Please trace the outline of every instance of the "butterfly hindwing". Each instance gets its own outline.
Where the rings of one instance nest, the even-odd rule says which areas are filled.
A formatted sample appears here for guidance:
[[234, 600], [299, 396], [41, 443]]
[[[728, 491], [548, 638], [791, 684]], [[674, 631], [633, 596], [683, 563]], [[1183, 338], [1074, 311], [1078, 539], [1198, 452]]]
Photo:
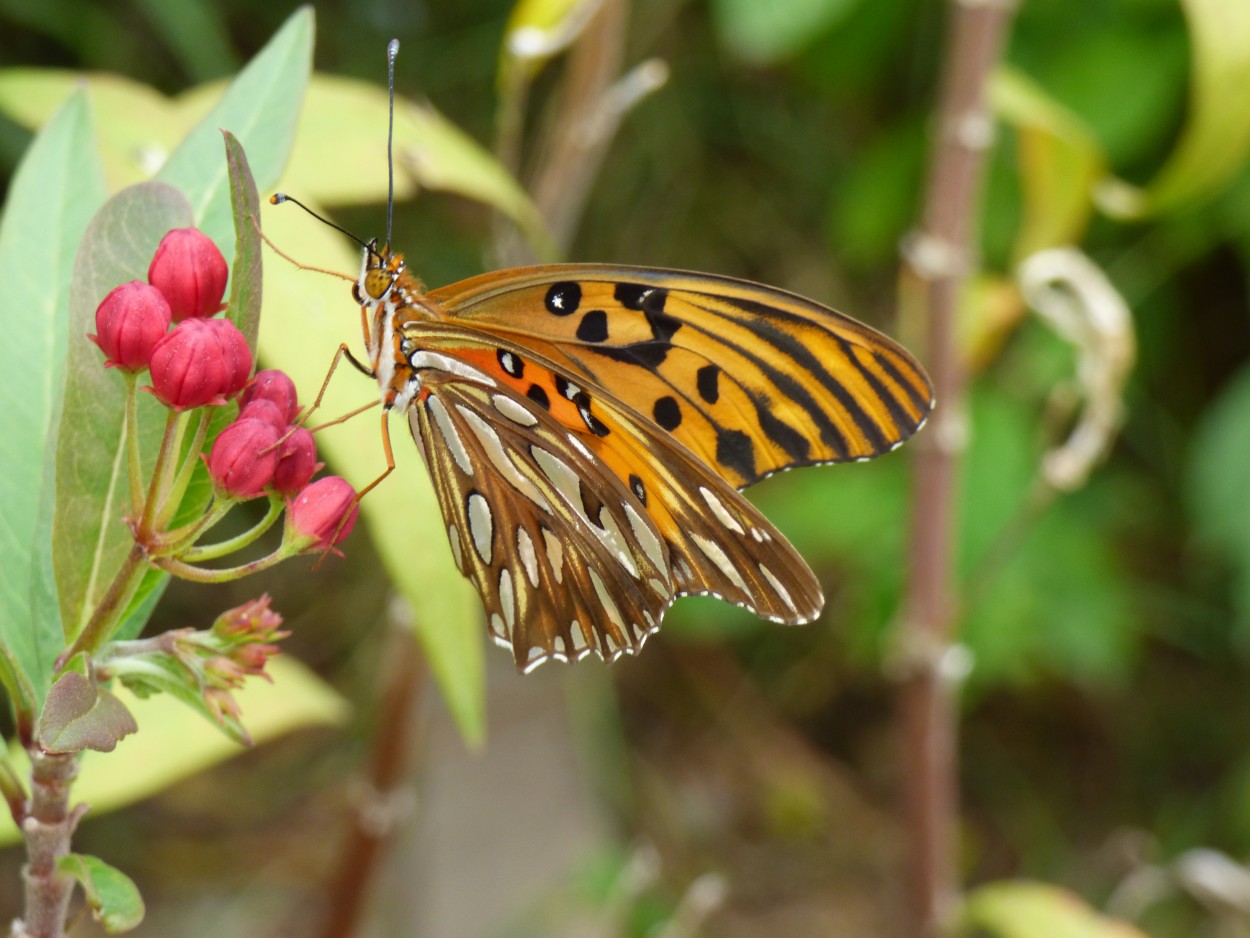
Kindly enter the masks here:
[[[458, 566], [474, 582], [483, 598], [493, 638], [512, 647], [518, 667], [527, 670], [549, 657], [573, 660], [592, 651], [609, 660], [638, 649], [677, 595], [711, 593], [780, 621], [805, 621], [820, 612], [820, 586], [797, 553], [760, 513], [706, 464], [598, 388], [515, 345], [460, 328], [413, 323], [408, 335], [426, 351], [415, 360], [422, 391], [410, 404], [409, 419], [434, 480]], [[576, 391], [577, 407], [563, 412], [529, 389], [536, 387]]]

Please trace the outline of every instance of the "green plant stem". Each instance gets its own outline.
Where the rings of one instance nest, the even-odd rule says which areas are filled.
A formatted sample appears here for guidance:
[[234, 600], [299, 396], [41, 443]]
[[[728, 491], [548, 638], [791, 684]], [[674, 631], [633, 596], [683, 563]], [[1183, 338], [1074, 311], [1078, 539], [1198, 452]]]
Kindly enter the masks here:
[[[276, 496], [270, 496], [268, 511], [262, 520], [247, 531], [234, 537], [218, 543], [199, 547], [193, 547], [181, 552], [178, 558], [183, 562], [196, 563], [214, 559], [240, 550], [250, 545], [270, 529], [284, 509], [284, 502]], [[216, 514], [215, 510], [205, 518], [211, 518]], [[226, 504], [227, 512], [233, 504]], [[203, 525], [205, 530], [212, 525]], [[213, 524], [220, 518], [215, 518]]]
[[26, 841], [28, 861], [23, 871], [25, 890], [25, 919], [15, 926], [12, 934], [30, 938], [63, 938], [66, 915], [75, 880], [59, 871], [57, 859], [69, 853], [72, 834], [85, 809], [83, 805], [73, 811], [68, 809], [70, 788], [78, 769], [78, 757], [71, 754], [49, 754], [32, 745], [28, 750], [31, 760], [32, 795], [29, 808], [20, 825]]
[[128, 470], [131, 501], [131, 518], [139, 518], [143, 508], [142, 470], [138, 434], [137, 393], [137, 374], [127, 372], [125, 376], [126, 387], [124, 421], [128, 459]]
[[154, 521], [163, 495], [168, 489], [167, 473], [170, 461], [171, 450], [176, 452], [181, 438], [181, 427], [185, 424], [184, 415], [171, 410], [167, 413], [165, 429], [154, 467], [141, 519], [137, 529], [137, 538], [144, 539], [152, 533]]
[[[177, 474], [163, 498], [163, 503], [159, 508], [156, 518], [157, 526], [163, 528], [170, 521], [180, 505], [196, 468], [200, 461], [200, 453], [206, 437], [213, 411], [206, 407], [198, 410], [198, 423], [192, 444], [187, 452], [187, 458], [182, 461]], [[172, 457], [176, 460], [182, 450], [181, 435]]]
[[223, 583], [232, 581], [270, 568], [294, 555], [299, 551], [281, 547], [273, 553], [250, 563], [222, 569], [207, 569], [186, 563], [179, 559], [165, 557], [154, 559], [157, 565], [173, 575], [190, 581], [202, 583]]
[[94, 610], [90, 618], [69, 649], [61, 657], [61, 662], [67, 661], [79, 653], [94, 655], [115, 630], [122, 613], [133, 597], [142, 581], [148, 558], [147, 549], [137, 542], [131, 549], [106, 593]]

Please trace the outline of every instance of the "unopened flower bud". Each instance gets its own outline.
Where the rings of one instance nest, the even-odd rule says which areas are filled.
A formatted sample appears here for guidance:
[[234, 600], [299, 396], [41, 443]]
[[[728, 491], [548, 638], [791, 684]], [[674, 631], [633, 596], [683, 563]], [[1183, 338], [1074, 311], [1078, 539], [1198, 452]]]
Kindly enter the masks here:
[[189, 319], [179, 324], [161, 339], [153, 352], [150, 365], [153, 392], [162, 402], [176, 410], [223, 404], [244, 386], [252, 363], [251, 353], [241, 332], [228, 320]]
[[240, 399], [241, 406], [245, 407], [254, 400], [266, 399], [275, 403], [283, 414], [285, 425], [293, 422], [298, 413], [299, 408], [296, 389], [292, 380], [285, 372], [277, 369], [266, 369], [258, 372], [244, 390]]
[[270, 424], [280, 431], [280, 435], [286, 431], [287, 421], [277, 405], [273, 401], [264, 399], [256, 399], [242, 406], [239, 413], [238, 419], [252, 418], [261, 420]]
[[285, 637], [290, 633], [279, 631], [283, 621], [282, 616], [271, 608], [269, 594], [263, 595], [224, 612], [216, 619], [211, 627], [212, 634], [217, 637], [234, 641], [257, 639], [263, 641], [270, 641]]
[[328, 476], [313, 482], [287, 504], [285, 538], [305, 542], [304, 551], [323, 551], [339, 543], [351, 532], [359, 512], [355, 491], [347, 480], [334, 476]]
[[278, 458], [277, 441], [282, 433], [264, 420], [246, 417], [230, 424], [218, 435], [207, 458], [208, 471], [218, 495], [243, 500], [258, 495], [272, 482]]
[[312, 433], [304, 427], [293, 428], [280, 445], [278, 461], [273, 480], [273, 489], [279, 493], [287, 496], [294, 495], [308, 485], [313, 475], [323, 465], [316, 460], [316, 446]]
[[169, 230], [159, 245], [148, 270], [148, 282], [162, 292], [169, 303], [175, 321], [180, 322], [189, 318], [211, 316], [223, 308], [222, 302], [228, 277], [228, 266], [220, 251], [209, 237], [194, 227]]
[[136, 372], [147, 368], [156, 345], [167, 333], [171, 320], [170, 307], [161, 292], [141, 281], [135, 280], [117, 287], [108, 294], [96, 309], [96, 333], [88, 337], [99, 346], [106, 356], [106, 365]]

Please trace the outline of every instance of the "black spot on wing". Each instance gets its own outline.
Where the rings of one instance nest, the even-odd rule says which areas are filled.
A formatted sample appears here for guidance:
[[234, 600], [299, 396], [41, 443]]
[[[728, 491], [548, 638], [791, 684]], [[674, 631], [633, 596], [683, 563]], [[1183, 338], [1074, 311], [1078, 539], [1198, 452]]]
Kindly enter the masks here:
[[[804, 435], [777, 417], [765, 403], [755, 400], [757, 421], [767, 438], [783, 450], [792, 461], [801, 463], [808, 461], [810, 454], [810, 442]], [[838, 458], [844, 458], [847, 452], [843, 449], [838, 451]]]
[[646, 507], [647, 501], [647, 493], [643, 482], [637, 474], [631, 474], [629, 477], [629, 486], [641, 503]]
[[719, 377], [721, 369], [717, 365], [709, 364], [698, 369], [696, 376], [696, 386], [699, 394], [706, 403], [715, 404], [719, 397]]
[[576, 333], [578, 339], [585, 342], [600, 343], [608, 340], [608, 325], [606, 311], [600, 309], [590, 311], [584, 314], [578, 325]]
[[644, 296], [653, 288], [640, 284], [618, 282], [614, 289], [614, 299], [626, 309], [641, 310]]
[[656, 400], [653, 406], [653, 416], [657, 424], [669, 431], [675, 430], [682, 423], [682, 412], [678, 402], [673, 396], [665, 396]]
[[716, 458], [718, 463], [736, 472], [749, 483], [756, 480], [757, 474], [755, 467], [754, 446], [749, 436], [740, 430], [728, 429], [719, 429], [717, 436]]
[[576, 311], [580, 305], [582, 297], [582, 291], [578, 282], [569, 281], [555, 283], [550, 286], [545, 297], [545, 307], [552, 315], [563, 316], [570, 315]]
[[596, 353], [613, 360], [636, 365], [653, 370], [659, 367], [665, 360], [672, 346], [666, 342], [644, 341], [621, 346], [604, 346], [593, 349]]
[[599, 437], [605, 437], [610, 434], [610, 429], [592, 413], [588, 404], [580, 408], [579, 412], [590, 431]]
[[527, 390], [526, 395], [529, 399], [545, 410], [549, 410], [550, 406], [549, 396], [544, 388], [537, 384], [531, 384]]
[[505, 349], [501, 348], [497, 350], [497, 359], [503, 371], [510, 376], [518, 379], [522, 377], [524, 372], [524, 363], [522, 359], [514, 353]]

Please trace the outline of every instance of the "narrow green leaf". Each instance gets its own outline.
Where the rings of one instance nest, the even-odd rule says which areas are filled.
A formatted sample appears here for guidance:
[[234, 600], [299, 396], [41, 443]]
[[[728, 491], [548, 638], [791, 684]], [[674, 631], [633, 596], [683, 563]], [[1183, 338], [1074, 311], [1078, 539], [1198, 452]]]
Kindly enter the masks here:
[[995, 72], [989, 89], [991, 104], [999, 116], [1016, 130], [1019, 165], [1024, 199], [1023, 214], [1013, 254], [1017, 262], [1044, 248], [1079, 243], [1092, 213], [1094, 184], [1106, 173], [1106, 160], [1093, 134], [1076, 115], [1062, 106], [1022, 73], [1004, 66]]
[[247, 151], [253, 171], [262, 187], [268, 188], [276, 182], [289, 155], [311, 67], [314, 20], [311, 6], [298, 9], [250, 63], [240, 72], [212, 111], [190, 132], [157, 174], [157, 178], [180, 188], [190, 200], [196, 225], [216, 241], [229, 262], [232, 258], [235, 240], [226, 163], [221, 158], [220, 130], [229, 130]]
[[1181, 138], [1165, 165], [1143, 190], [1119, 180], [1111, 180], [1100, 193], [1101, 208], [1115, 216], [1133, 218], [1181, 208], [1215, 193], [1240, 171], [1250, 153], [1250, 4], [1225, 0], [1182, 0], [1191, 33], [1192, 61], [1187, 119]]
[[89, 677], [69, 669], [58, 678], [50, 691], [36, 728], [36, 738], [46, 751], [54, 753], [73, 753], [87, 749], [111, 753], [122, 738], [137, 731], [135, 720], [119, 700]]
[[[480, 740], [484, 733], [483, 625], [480, 600], [453, 563], [435, 496], [424, 465], [401, 420], [391, 420], [397, 468], [393, 475], [362, 501], [365, 524], [398, 588], [411, 605], [419, 637], [462, 734], [469, 740]], [[359, 306], [353, 302], [348, 284], [314, 272], [297, 270], [283, 260], [268, 264], [266, 298], [259, 339], [261, 358], [267, 366], [281, 368], [293, 378], [305, 403], [316, 394], [339, 342], [359, 342]], [[318, 433], [318, 448], [331, 467], [361, 489], [385, 468], [379, 428], [379, 413], [376, 409]], [[281, 246], [299, 245], [298, 259], [333, 269], [352, 271], [360, 264], [340, 235], [290, 206], [267, 207], [263, 213], [266, 234]], [[343, 366], [331, 382], [320, 412], [330, 420], [379, 398], [376, 383]], [[342, 548], [351, 552], [352, 538]]]
[[1144, 933], [1128, 922], [1103, 916], [1073, 892], [1044, 883], [1021, 881], [1005, 881], [985, 885], [969, 893], [958, 918], [955, 934], [959, 936], [982, 936], [998, 938], [1148, 938]]
[[57, 865], [61, 872], [76, 879], [80, 884], [95, 918], [109, 934], [118, 934], [135, 928], [143, 921], [145, 909], [140, 893], [132, 880], [120, 871], [94, 856], [79, 854], [69, 854], [58, 858]]
[[257, 185], [252, 175], [248, 158], [239, 140], [227, 130], [223, 132], [235, 239], [234, 262], [232, 267], [231, 290], [227, 315], [243, 333], [251, 347], [255, 347], [260, 319], [262, 295], [262, 244], [259, 232], [260, 209]]
[[5, 286], [3, 321], [5, 340], [0, 347], [0, 486], [5, 522], [0, 527], [0, 638], [40, 699], [50, 686], [51, 664], [64, 645], [61, 615], [51, 581], [52, 547], [51, 527], [54, 471], [52, 448], [61, 406], [72, 260], [83, 231], [105, 194], [85, 94], [74, 94], [35, 139], [14, 175], [0, 231], [0, 280]]
[[[77, 635], [131, 547], [132, 539], [123, 519], [130, 511], [123, 427], [125, 385], [119, 372], [104, 368], [101, 352], [85, 337], [94, 330], [94, 309], [111, 288], [134, 279], [146, 280], [148, 266], [163, 235], [170, 229], [192, 224], [190, 206], [178, 191], [163, 183], [149, 182], [125, 189], [108, 201], [88, 227], [74, 264], [65, 405], [57, 453], [58, 493], [54, 532], [54, 555], [58, 588], [68, 635]], [[166, 410], [142, 390], [138, 396], [140, 449], [150, 469], [163, 432]]]
[[0, 642], [0, 684], [11, 704], [12, 713], [20, 734], [30, 729], [34, 723], [39, 700], [26, 674], [21, 667], [8, 645]]

